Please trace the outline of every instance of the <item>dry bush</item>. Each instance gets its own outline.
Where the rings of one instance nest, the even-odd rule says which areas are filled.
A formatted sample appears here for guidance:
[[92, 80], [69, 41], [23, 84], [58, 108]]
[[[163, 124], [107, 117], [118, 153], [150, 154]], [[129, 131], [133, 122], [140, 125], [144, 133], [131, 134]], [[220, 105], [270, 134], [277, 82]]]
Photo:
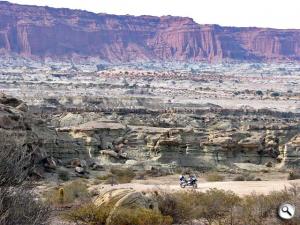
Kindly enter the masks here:
[[63, 218], [69, 221], [74, 222], [79, 225], [79, 224], [86, 225], [105, 225], [107, 219], [109, 215], [111, 208], [106, 206], [104, 207], [102, 206], [98, 207], [92, 203], [89, 203], [82, 206], [73, 209], [69, 212], [66, 213], [62, 215]]
[[234, 178], [234, 181], [252, 181], [257, 180], [254, 175], [253, 175], [249, 173], [245, 173], [240, 175], [239, 175]]
[[[32, 162], [35, 151], [28, 149], [28, 146], [24, 145], [24, 140], [18, 140], [17, 136], [13, 137], [1, 137], [0, 140], [1, 144], [0, 151], [0, 157], [1, 161], [0, 166], [0, 187], [8, 187], [21, 185], [26, 179], [34, 166]], [[9, 142], [6, 140], [11, 140]]]
[[[182, 221], [184, 221], [190, 218], [189, 213], [191, 209], [191, 205], [189, 204], [184, 204], [184, 202], [180, 203], [180, 199], [179, 195], [175, 195], [178, 193], [174, 193], [162, 192], [158, 194], [156, 196], [158, 202], [158, 206], [160, 211], [163, 215], [170, 216], [173, 218], [174, 222], [178, 223]], [[181, 194], [184, 192], [177, 192]]]
[[[282, 223], [277, 217], [277, 210], [280, 204], [284, 202], [290, 202], [295, 204], [296, 208], [300, 207], [300, 188], [296, 185], [292, 185], [292, 187], [278, 192], [273, 192], [267, 195], [253, 193], [253, 194], [242, 197], [237, 196], [234, 192], [215, 189], [211, 189], [205, 192], [189, 191], [183, 191], [167, 193], [168, 192], [156, 192], [155, 195], [158, 202], [159, 212], [147, 209], [129, 209], [125, 208], [118, 210], [111, 219], [112, 224], [117, 225], [157, 225], [179, 224], [192, 224], [192, 221], [203, 221], [204, 224], [215, 225], [263, 225], [286, 224], [293, 225], [300, 224], [299, 218], [295, 218], [286, 223]], [[76, 222], [76, 224], [104, 225], [109, 215], [111, 207], [107, 206], [97, 207], [92, 204], [89, 204], [71, 211], [66, 218], [71, 221]]]
[[110, 184], [110, 182], [123, 183], [129, 183], [134, 179], [135, 175], [134, 171], [131, 169], [126, 168], [122, 169], [115, 168], [111, 168], [110, 173], [111, 171], [111, 175], [109, 175], [107, 180]]
[[19, 188], [21, 187], [13, 189], [13, 191], [5, 191], [1, 189], [0, 196], [0, 224], [11, 225], [44, 225], [49, 223], [47, 221], [51, 212], [49, 208], [40, 201], [35, 199], [35, 195], [31, 191], [26, 188]]
[[289, 172], [288, 180], [293, 180], [300, 179], [300, 170], [298, 169], [294, 169], [294, 170]]
[[84, 200], [89, 198], [90, 196], [88, 191], [87, 186], [82, 180], [76, 180], [69, 183], [68, 183], [61, 187], [57, 187], [45, 193], [45, 195], [46, 201], [52, 205], [57, 205], [74, 203], [77, 200]]
[[282, 191], [280, 192], [273, 192], [268, 195], [258, 194], [252, 194], [244, 197], [241, 205], [238, 209], [237, 207], [236, 220], [240, 222], [238, 224], [261, 225], [267, 224], [270, 219], [275, 219], [277, 216], [277, 212], [279, 205], [291, 199], [290, 193], [286, 191]]
[[197, 218], [204, 218], [211, 224], [218, 222], [220, 224], [232, 224], [232, 223], [234, 219], [234, 208], [239, 204], [241, 200], [240, 199], [237, 195], [230, 191], [227, 191], [215, 189], [210, 189], [203, 195], [201, 201], [201, 205], [198, 207]]
[[150, 170], [145, 171], [145, 174], [144, 175], [151, 177], [158, 177], [170, 175], [174, 174], [174, 171], [172, 171], [168, 169], [163, 168], [159, 168], [153, 167], [154, 168], [150, 168], [152, 169]]
[[234, 206], [238, 204], [240, 200], [240, 198], [232, 192], [214, 189], [211, 189], [203, 193], [195, 191], [182, 191], [174, 193], [163, 193], [159, 194], [157, 198], [159, 204], [159, 208], [163, 215], [167, 215], [171, 216], [176, 223], [181, 223], [190, 221], [194, 219], [206, 219], [210, 224], [215, 221], [223, 219], [231, 218]]
[[29, 175], [34, 168], [34, 163], [35, 159], [38, 154], [38, 148], [30, 144], [24, 144], [25, 137], [1, 133], [0, 138], [1, 145], [0, 148], [0, 224], [11, 225], [43, 225], [48, 224], [48, 220], [50, 212], [48, 207], [35, 198], [29, 187], [32, 187], [27, 179]]
[[[140, 208], [135, 209], [125, 208], [118, 209], [118, 210], [110, 220], [112, 222], [109, 224], [120, 225], [171, 225], [173, 220], [170, 216], [164, 216], [159, 212], [150, 209]], [[75, 222], [77, 224], [84, 225], [88, 224], [89, 225], [105, 225], [111, 209], [108, 205], [96, 207], [93, 203], [90, 203], [84, 206], [74, 209], [62, 216], [69, 221]]]
[[125, 209], [125, 208], [117, 211], [116, 215], [112, 218], [112, 224], [117, 225], [171, 225], [173, 221], [172, 217], [168, 216], [164, 216], [159, 212], [149, 209], [144, 208], [130, 209]]
[[206, 174], [206, 180], [210, 182], [215, 182], [222, 181], [226, 178], [225, 177], [221, 175], [216, 172], [213, 172]]

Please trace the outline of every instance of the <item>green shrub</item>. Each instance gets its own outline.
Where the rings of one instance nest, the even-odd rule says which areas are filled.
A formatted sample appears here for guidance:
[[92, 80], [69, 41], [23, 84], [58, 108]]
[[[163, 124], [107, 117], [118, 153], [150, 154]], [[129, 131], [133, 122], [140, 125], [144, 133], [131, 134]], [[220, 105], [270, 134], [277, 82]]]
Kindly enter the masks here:
[[206, 180], [210, 182], [224, 181], [223, 180], [225, 179], [224, 176], [221, 175], [216, 172], [213, 172], [206, 174]]
[[68, 170], [63, 169], [59, 169], [57, 172], [58, 176], [59, 179], [65, 181], [71, 180], [70, 179], [70, 174]]
[[[80, 200], [85, 199], [89, 197], [89, 192], [88, 194], [87, 186], [83, 181], [79, 180], [75, 180], [75, 181], [65, 184], [64, 186], [55, 188], [49, 191], [45, 194], [46, 201], [53, 205], [66, 204], [72, 203], [76, 200]], [[63, 193], [63, 198], [62, 195], [62, 191]]]

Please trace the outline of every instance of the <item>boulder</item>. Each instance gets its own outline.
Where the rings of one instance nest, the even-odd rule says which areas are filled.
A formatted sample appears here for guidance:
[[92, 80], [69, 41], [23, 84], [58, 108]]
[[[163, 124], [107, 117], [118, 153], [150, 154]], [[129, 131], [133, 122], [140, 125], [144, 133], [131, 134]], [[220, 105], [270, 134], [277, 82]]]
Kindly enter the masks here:
[[75, 166], [75, 172], [79, 174], [85, 174], [86, 172], [84, 168], [82, 167], [77, 166], [76, 168]]

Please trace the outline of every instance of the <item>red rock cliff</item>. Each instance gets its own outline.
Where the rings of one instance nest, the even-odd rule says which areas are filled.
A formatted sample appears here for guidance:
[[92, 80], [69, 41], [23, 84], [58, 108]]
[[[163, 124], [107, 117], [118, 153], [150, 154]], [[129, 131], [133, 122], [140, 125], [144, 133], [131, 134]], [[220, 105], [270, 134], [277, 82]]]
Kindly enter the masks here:
[[96, 56], [108, 61], [156, 60], [196, 60], [215, 61], [227, 59], [242, 60], [300, 60], [300, 30], [284, 30], [274, 29], [222, 27], [215, 25], [199, 25], [189, 18], [174, 17], [168, 16], [162, 17], [142, 16], [138, 17], [128, 16], [119, 16], [103, 14], [95, 14], [84, 11], [64, 9], [56, 9], [47, 7], [25, 6], [13, 4], [6, 2], [0, 2], [0, 54], [9, 54], [14, 53], [26, 56], [62, 58], [76, 56]]

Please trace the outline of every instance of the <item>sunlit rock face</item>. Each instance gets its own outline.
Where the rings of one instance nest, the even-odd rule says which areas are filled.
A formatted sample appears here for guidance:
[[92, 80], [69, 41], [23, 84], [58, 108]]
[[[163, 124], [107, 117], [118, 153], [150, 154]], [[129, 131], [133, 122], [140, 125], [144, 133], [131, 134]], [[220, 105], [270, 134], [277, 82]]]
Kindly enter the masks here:
[[[38, 164], [43, 158], [50, 157], [63, 163], [67, 163], [75, 159], [91, 160], [102, 165], [119, 164], [135, 166], [146, 169], [150, 166], [165, 165], [177, 167], [212, 168], [223, 165], [227, 166], [244, 163], [249, 164], [264, 165], [268, 164], [279, 168], [284, 167], [299, 167], [299, 124], [296, 118], [286, 119], [284, 123], [280, 117], [261, 118], [256, 113], [242, 116], [235, 112], [235, 116], [215, 113], [213, 118], [208, 121], [206, 115], [180, 115], [173, 113], [155, 115], [162, 123], [157, 123], [151, 115], [128, 114], [124, 113], [120, 116], [108, 116], [115, 119], [108, 119], [104, 115], [92, 113], [73, 114], [67, 113], [55, 118], [58, 127], [55, 129], [42, 120], [32, 114], [25, 103], [15, 98], [4, 95], [0, 95], [0, 135], [11, 135], [12, 140], [20, 141], [28, 149], [39, 149], [35, 159]], [[180, 118], [180, 122], [175, 127], [174, 120]]]
[[57, 58], [82, 57], [96, 57], [108, 61], [160, 60], [194, 60], [215, 61], [231, 59], [236, 60], [300, 60], [300, 30], [283, 30], [259, 28], [243, 28], [223, 27], [215, 25], [200, 25], [188, 18], [166, 16], [162, 17], [143, 16], [137, 17], [89, 13], [85, 11], [16, 5], [5, 2], [0, 2], [0, 52], [7, 54], [15, 53], [25, 56], [42, 58], [47, 57]]
[[[172, 122], [174, 118], [178, 118], [178, 115], [172, 113], [155, 116], [164, 118], [164, 122], [163, 126], [151, 126], [152, 117], [143, 120], [144, 125], [132, 123], [141, 123], [138, 115], [135, 115], [135, 121], [130, 115], [122, 114], [122, 120], [118, 121], [100, 119], [94, 120], [93, 114], [83, 114], [82, 121], [91, 120], [75, 126], [57, 128], [58, 135], [68, 135], [73, 138], [73, 143], [81, 143], [81, 154], [86, 154], [86, 158], [91, 158], [102, 164], [106, 164], [119, 163], [127, 165], [137, 164], [142, 165], [146, 168], [152, 165], [162, 165], [199, 168], [206, 169], [224, 165], [229, 166], [242, 163], [249, 164], [264, 165], [268, 164], [273, 166], [282, 167], [292, 167], [298, 164], [298, 148], [297, 135], [299, 132], [299, 126], [297, 122], [293, 121], [286, 123], [278, 124], [279, 118], [273, 117], [267, 120], [259, 120], [259, 117], [251, 115], [244, 121], [240, 120], [238, 114], [233, 117], [223, 117], [215, 113], [215, 118], [209, 122], [204, 122], [200, 116], [192, 122], [192, 120], [182, 116], [180, 126], [174, 127]], [[74, 117], [69, 114], [60, 118], [66, 126], [66, 118]], [[131, 122], [131, 126], [125, 123]], [[129, 121], [127, 117], [131, 117]]]

